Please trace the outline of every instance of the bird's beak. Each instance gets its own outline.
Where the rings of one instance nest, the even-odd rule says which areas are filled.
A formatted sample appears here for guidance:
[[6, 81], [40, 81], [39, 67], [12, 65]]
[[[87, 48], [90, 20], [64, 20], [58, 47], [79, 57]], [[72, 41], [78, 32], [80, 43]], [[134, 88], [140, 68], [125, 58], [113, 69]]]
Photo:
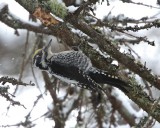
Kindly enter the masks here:
[[52, 38], [49, 42], [43, 49], [44, 52], [47, 52], [50, 46], [51, 46]]

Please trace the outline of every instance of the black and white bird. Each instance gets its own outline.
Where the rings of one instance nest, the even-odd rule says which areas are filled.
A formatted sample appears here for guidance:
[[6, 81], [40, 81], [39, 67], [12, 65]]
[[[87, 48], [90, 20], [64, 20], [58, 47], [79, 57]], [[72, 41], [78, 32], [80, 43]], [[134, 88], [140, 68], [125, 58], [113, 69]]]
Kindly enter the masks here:
[[102, 89], [101, 84], [108, 84], [110, 85], [118, 88], [124, 92], [128, 92], [126, 88], [127, 84], [121, 80], [116, 76], [111, 75], [106, 71], [101, 70], [93, 66], [90, 59], [84, 54], [80, 51], [65, 51], [57, 53], [52, 53], [51, 50], [51, 42], [52, 40], [51, 39], [47, 46], [43, 47], [42, 49], [38, 49], [33, 56], [33, 64], [40, 69], [43, 70], [47, 71], [54, 76], [59, 79], [65, 82], [77, 85], [81, 87], [82, 88], [88, 89], [92, 91], [102, 92], [103, 91], [104, 93], [103, 87]]

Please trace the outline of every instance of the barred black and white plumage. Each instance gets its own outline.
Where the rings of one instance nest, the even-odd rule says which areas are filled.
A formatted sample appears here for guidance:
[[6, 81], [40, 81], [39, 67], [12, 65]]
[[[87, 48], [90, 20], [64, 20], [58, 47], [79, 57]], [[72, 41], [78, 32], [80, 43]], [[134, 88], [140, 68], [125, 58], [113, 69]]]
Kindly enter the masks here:
[[119, 79], [118, 78], [118, 77], [108, 74], [108, 72], [98, 69], [94, 67], [93, 66], [89, 58], [84, 54], [80, 51], [65, 51], [57, 53], [52, 53], [51, 50], [51, 40], [48, 45], [42, 49], [37, 50], [34, 55], [33, 58], [33, 64], [37, 67], [42, 70], [46, 70], [47, 71], [51, 74], [63, 81], [69, 83], [75, 84], [80, 87], [94, 91], [98, 91], [99, 92], [104, 91], [100, 84], [108, 84], [110, 85], [118, 88], [124, 92], [128, 92], [127, 91], [125, 87], [127, 86], [126, 83]]

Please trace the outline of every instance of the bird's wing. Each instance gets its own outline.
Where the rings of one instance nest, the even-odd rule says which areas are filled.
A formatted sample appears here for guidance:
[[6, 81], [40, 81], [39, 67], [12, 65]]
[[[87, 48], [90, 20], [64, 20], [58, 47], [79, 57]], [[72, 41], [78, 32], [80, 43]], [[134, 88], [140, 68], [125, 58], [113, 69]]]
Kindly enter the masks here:
[[82, 52], [76, 51], [63, 51], [65, 52], [57, 53], [56, 55], [56, 53], [52, 56], [51, 61], [53, 61], [57, 63], [60, 63], [65, 65], [77, 67], [82, 70], [84, 71], [88, 70], [88, 68], [92, 66], [90, 59], [84, 54]]
[[77, 81], [77, 82], [80, 87], [94, 91], [98, 91], [103, 90], [100, 85], [99, 85], [87, 75], [87, 74], [77, 67], [73, 65], [61, 63], [61, 61], [51, 61], [49, 65], [49, 72], [54, 75], [56, 76], [60, 76], [61, 78], [65, 78], [66, 80], [66, 78], [72, 81]]

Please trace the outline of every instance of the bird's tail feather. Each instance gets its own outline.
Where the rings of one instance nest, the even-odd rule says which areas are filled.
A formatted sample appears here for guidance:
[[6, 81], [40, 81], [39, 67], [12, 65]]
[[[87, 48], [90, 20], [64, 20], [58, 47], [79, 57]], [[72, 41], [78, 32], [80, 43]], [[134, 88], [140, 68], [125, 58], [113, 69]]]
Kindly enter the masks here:
[[116, 76], [110, 75], [106, 72], [101, 70], [93, 70], [95, 71], [91, 71], [90, 70], [89, 75], [96, 83], [101, 84], [109, 84], [110, 85], [118, 88], [124, 92], [128, 92], [127, 89], [129, 87], [125, 82], [121, 80], [117, 77]]

